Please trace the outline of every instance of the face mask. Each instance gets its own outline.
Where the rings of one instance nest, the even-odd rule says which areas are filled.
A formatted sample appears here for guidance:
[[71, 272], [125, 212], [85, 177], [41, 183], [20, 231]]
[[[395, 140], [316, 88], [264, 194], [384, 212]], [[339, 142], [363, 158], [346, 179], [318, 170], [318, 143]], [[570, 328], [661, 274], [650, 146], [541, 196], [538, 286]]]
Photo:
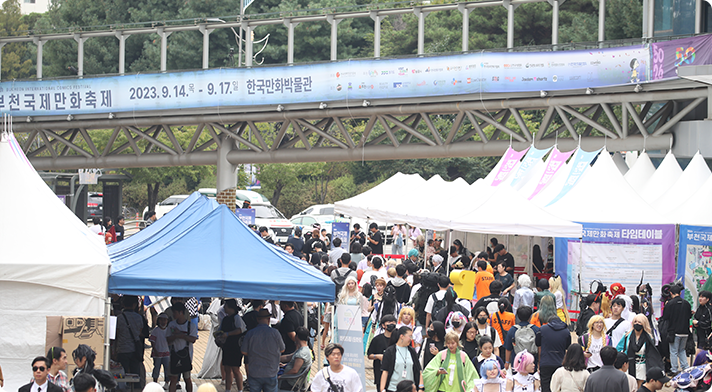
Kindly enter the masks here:
[[427, 333], [428, 337], [432, 338], [435, 337], [435, 331], [433, 330], [428, 330]]
[[389, 332], [392, 332], [396, 327], [396, 325], [394, 324], [390, 324], [386, 326], [386, 330]]
[[488, 320], [487, 318], [481, 317], [483, 318], [478, 318], [479, 325], [480, 324], [486, 324]]
[[458, 320], [454, 320], [456, 321], [452, 321], [451, 323], [454, 328], [458, 328], [461, 324], [462, 323]]
[[639, 324], [635, 324], [634, 327], [635, 330], [638, 331], [642, 331], [643, 329], [643, 325]]

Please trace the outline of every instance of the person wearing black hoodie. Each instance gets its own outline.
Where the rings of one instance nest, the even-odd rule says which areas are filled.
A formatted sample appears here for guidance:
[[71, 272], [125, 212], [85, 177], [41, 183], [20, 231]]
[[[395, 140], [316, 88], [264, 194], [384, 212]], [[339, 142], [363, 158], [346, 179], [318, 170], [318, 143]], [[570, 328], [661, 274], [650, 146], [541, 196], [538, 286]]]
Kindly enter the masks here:
[[401, 304], [405, 304], [410, 300], [411, 288], [407, 283], [405, 279], [406, 278], [407, 270], [406, 266], [403, 264], [399, 264], [395, 267], [397, 276], [389, 282], [396, 288], [396, 301]]
[[665, 305], [663, 313], [662, 319], [668, 321], [667, 339], [669, 344], [671, 367], [671, 371], [676, 374], [681, 371], [685, 370], [689, 365], [688, 359], [686, 353], [686, 344], [690, 331], [689, 324], [692, 314], [690, 303], [683, 299], [680, 295], [682, 288], [678, 285], [673, 285], [670, 290], [672, 297]]
[[540, 357], [539, 365], [541, 382], [541, 392], [551, 392], [550, 386], [552, 375], [562, 364], [567, 349], [571, 343], [571, 335], [566, 324], [556, 315], [549, 320], [547, 324], [542, 326], [535, 339], [536, 345], [539, 347]]

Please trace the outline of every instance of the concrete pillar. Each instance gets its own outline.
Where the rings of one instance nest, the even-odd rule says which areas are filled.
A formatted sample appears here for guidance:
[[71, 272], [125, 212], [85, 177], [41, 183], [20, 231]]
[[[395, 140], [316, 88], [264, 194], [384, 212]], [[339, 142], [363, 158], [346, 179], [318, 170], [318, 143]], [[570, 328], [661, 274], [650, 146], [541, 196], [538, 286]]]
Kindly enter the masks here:
[[704, 0], [696, 0], [695, 3], [695, 10], [696, 8], [695, 17], [695, 34], [698, 34], [702, 32], [702, 22], [703, 8]]
[[381, 16], [375, 11], [371, 11], [370, 14], [371, 19], [374, 20], [374, 58], [380, 58], [380, 43], [381, 21]]
[[[0, 69], [1, 71], [2, 61], [2, 49], [5, 45], [7, 43], [3, 42], [0, 42]], [[2, 75], [0, 71], [0, 80], [2, 80]]]
[[519, 6], [512, 4], [510, 0], [503, 0], [503, 6], [507, 9], [508, 13], [507, 22], [507, 48], [509, 49], [513, 48], [514, 44], [514, 10]]
[[199, 26], [199, 30], [203, 35], [203, 48], [202, 69], [209, 69], [209, 36], [213, 29], [208, 29], [204, 23]]
[[236, 205], [237, 166], [228, 162], [227, 157], [228, 153], [235, 149], [235, 141], [223, 135], [218, 151], [217, 170], [217, 194], [216, 199], [219, 204], [225, 204], [233, 211], [235, 211]]
[[331, 28], [331, 37], [330, 42], [331, 46], [330, 51], [330, 61], [337, 61], [337, 54], [338, 32], [338, 25], [343, 19], [335, 19], [333, 15], [327, 15], [327, 20], [329, 24], [330, 22]]
[[78, 43], [78, 47], [77, 70], [77, 75], [80, 77], [84, 76], [83, 75], [84, 50], [84, 43], [87, 39], [80, 36], [82, 35], [78, 34], [75, 34], [74, 37], [75, 41]]
[[601, 42], [605, 40], [605, 9], [606, 7], [605, 0], [599, 0], [599, 8], [598, 31], [598, 41]]
[[248, 25], [246, 31], [245, 43], [246, 47], [245, 52], [246, 53], [245, 58], [245, 63], [246, 67], [251, 67], [253, 60], [253, 31], [254, 27]]
[[558, 45], [558, 38], [559, 16], [559, 5], [560, 5], [558, 0], [553, 0], [552, 4], [553, 8], [552, 15], [552, 45]]
[[36, 76], [38, 80], [42, 80], [42, 72], [43, 50], [43, 45], [45, 41], [40, 40], [38, 37], [33, 37], [33, 41], [37, 46], [37, 57]]
[[161, 57], [160, 72], [166, 72], [167, 68], [166, 64], [167, 56], [167, 39], [169, 35], [170, 37], [171, 32], [166, 32], [163, 27], [158, 27], [158, 33], [161, 38]]
[[466, 8], [465, 4], [459, 2], [458, 6], [458, 10], [463, 14], [462, 29], [462, 51], [466, 53], [469, 49], [469, 14], [471, 11], [470, 9]]
[[712, 120], [712, 86], [711, 86], [709, 87], [708, 88], [707, 109], [707, 114], [705, 120]]

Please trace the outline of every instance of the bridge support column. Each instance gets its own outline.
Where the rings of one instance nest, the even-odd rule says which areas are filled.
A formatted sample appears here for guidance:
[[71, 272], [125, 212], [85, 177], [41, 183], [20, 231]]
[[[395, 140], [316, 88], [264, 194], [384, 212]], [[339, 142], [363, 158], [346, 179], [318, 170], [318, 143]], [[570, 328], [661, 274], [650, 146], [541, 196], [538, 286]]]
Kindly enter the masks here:
[[602, 43], [605, 39], [605, 13], [606, 5], [605, 0], [599, 0], [599, 8], [598, 31], [598, 39], [599, 43]]
[[37, 37], [33, 37], [33, 41], [37, 47], [37, 55], [36, 76], [38, 80], [42, 80], [42, 72], [43, 50], [43, 44], [46, 42], [41, 40]]
[[371, 11], [370, 14], [371, 19], [374, 21], [374, 58], [380, 58], [380, 43], [381, 21], [381, 16], [375, 11]]
[[75, 40], [78, 44], [77, 70], [77, 74], [80, 78], [83, 76], [84, 54], [84, 43], [87, 38], [83, 38], [80, 34], [75, 34], [74, 37]]
[[[4, 43], [0, 43], [0, 68], [1, 70], [2, 62], [2, 49], [5, 45], [6, 43], [2, 42]], [[0, 80], [2, 80], [2, 76], [0, 71]]]
[[422, 10], [422, 7], [414, 7], [414, 13], [418, 18], [418, 50], [417, 55], [424, 55], [424, 20], [426, 16], [430, 13]]
[[158, 29], [158, 33], [161, 38], [161, 57], [160, 72], [166, 72], [167, 68], [166, 66], [167, 60], [167, 39], [171, 34], [171, 32], [166, 32], [162, 27]]
[[[246, 32], [245, 43], [245, 67], [252, 67], [253, 57], [253, 31], [254, 27], [248, 25], [247, 21], [242, 21], [241, 26], [241, 30], [244, 30]], [[292, 54], [293, 52], [293, 46], [292, 48]]]
[[337, 59], [338, 25], [343, 19], [335, 19], [333, 15], [327, 15], [327, 20], [329, 24], [330, 22], [331, 28], [331, 40], [330, 61], [336, 61]]
[[118, 71], [120, 75], [124, 75], [125, 71], [125, 40], [131, 35], [124, 35], [123, 32], [116, 32], [116, 36], [119, 41], [119, 67]]
[[288, 36], [287, 65], [293, 65], [294, 59], [294, 28], [300, 23], [295, 23], [290, 20], [292, 19], [285, 19], [283, 22], [288, 29]]
[[512, 49], [514, 45], [514, 10], [519, 6], [512, 4], [510, 0], [503, 0], [503, 6], [507, 9], [508, 13], [507, 24], [507, 48]]
[[205, 24], [199, 26], [199, 30], [203, 35], [203, 48], [202, 69], [209, 69], [209, 36], [213, 29], [208, 29]]
[[469, 49], [469, 15], [471, 11], [470, 9], [466, 8], [465, 4], [459, 2], [458, 6], [458, 10], [463, 14], [462, 29], [462, 51], [466, 53]]
[[696, 0], [695, 3], [695, 10], [696, 8], [695, 17], [695, 34], [698, 34], [702, 32], [702, 16], [703, 12], [704, 2], [703, 0]]
[[223, 137], [218, 148], [217, 173], [217, 194], [216, 199], [219, 204], [225, 204], [234, 212], [236, 205], [237, 168], [237, 165], [233, 165], [226, 159], [229, 152], [235, 149], [235, 142], [227, 137]]

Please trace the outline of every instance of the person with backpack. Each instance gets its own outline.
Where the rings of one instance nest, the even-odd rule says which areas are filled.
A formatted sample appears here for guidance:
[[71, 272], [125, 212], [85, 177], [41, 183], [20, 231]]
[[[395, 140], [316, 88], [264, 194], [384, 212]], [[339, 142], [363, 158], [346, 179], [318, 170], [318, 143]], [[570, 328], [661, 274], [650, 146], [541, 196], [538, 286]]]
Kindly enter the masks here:
[[591, 373], [599, 369], [603, 366], [600, 355], [601, 349], [606, 346], [612, 346], [612, 340], [609, 334], [606, 333], [605, 322], [603, 316], [597, 315], [590, 318], [588, 325], [588, 332], [579, 337], [579, 343], [583, 348], [587, 366], [587, 370]]
[[450, 317], [453, 313], [458, 312], [462, 313], [465, 317], [469, 317], [470, 313], [468, 309], [461, 305], [456, 302], [456, 295], [453, 290], [448, 288], [445, 292], [444, 298], [446, 305], [439, 310], [433, 314], [434, 319], [445, 323]]
[[540, 334], [540, 329], [529, 322], [532, 316], [532, 308], [528, 306], [520, 306], [517, 310], [518, 323], [510, 329], [505, 339], [504, 346], [506, 350], [506, 361], [505, 365], [508, 370], [511, 365], [516, 355], [525, 350], [533, 354], [537, 353], [536, 336]]
[[556, 315], [549, 318], [548, 323], [540, 328], [540, 333], [535, 336], [536, 346], [540, 347], [540, 361], [539, 365], [541, 380], [541, 388], [542, 392], [550, 392], [550, 384], [553, 373], [562, 366], [566, 350], [571, 345], [571, 335], [567, 325]]
[[[484, 298], [480, 298], [475, 304], [473, 308], [485, 307], [490, 314], [495, 314], [498, 310], [498, 303], [501, 296], [501, 291], [503, 287], [502, 282], [494, 280], [489, 283], [489, 288], [490, 294]], [[512, 312], [511, 303], [505, 311]]]
[[338, 260], [338, 268], [332, 271], [330, 275], [331, 279], [335, 284], [335, 298], [337, 298], [343, 287], [345, 283], [347, 277], [352, 276], [358, 281], [358, 276], [357, 272], [349, 268], [349, 265], [351, 261], [351, 257], [349, 253], [344, 253]]
[[452, 332], [445, 335], [445, 344], [447, 349], [440, 351], [437, 355], [432, 358], [423, 371], [423, 379], [426, 392], [468, 392], [473, 390], [475, 386], [474, 381], [480, 378], [471, 360], [468, 358], [466, 353], [460, 349], [459, 342], [459, 334]]
[[446, 306], [445, 296], [448, 288], [451, 284], [450, 280], [447, 276], [441, 275], [438, 278], [438, 283], [439, 291], [436, 292], [429, 296], [427, 302], [425, 306], [426, 320], [425, 327], [427, 329], [433, 320], [438, 311]]

